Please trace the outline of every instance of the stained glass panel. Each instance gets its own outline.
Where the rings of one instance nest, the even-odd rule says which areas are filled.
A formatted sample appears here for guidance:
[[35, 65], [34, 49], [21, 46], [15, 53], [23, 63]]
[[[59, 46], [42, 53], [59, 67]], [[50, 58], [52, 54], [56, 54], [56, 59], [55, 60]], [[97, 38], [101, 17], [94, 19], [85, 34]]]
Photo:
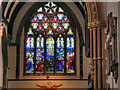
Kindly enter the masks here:
[[25, 72], [28, 73], [34, 73], [34, 62], [33, 61], [34, 53], [31, 49], [27, 49], [26, 52], [26, 59], [25, 64], [26, 68], [25, 66]]
[[30, 27], [29, 30], [27, 34], [28, 35], [33, 35], [32, 29]]
[[68, 16], [64, 16], [64, 20], [63, 18], [62, 22], [69, 22], [68, 18], [66, 17]]
[[[26, 40], [26, 48], [25, 57], [26, 55], [25, 64], [25, 72], [28, 73], [44, 73], [46, 69], [46, 73], [62, 73], [66, 72], [64, 71], [65, 69], [67, 73], [75, 73], [75, 68], [74, 61], [75, 63], [74, 56], [74, 44], [75, 44], [74, 40], [74, 36], [71, 28], [70, 27], [70, 22], [68, 18], [65, 14], [63, 9], [62, 8], [57, 6], [56, 4], [52, 2], [48, 2], [48, 3], [44, 5], [38, 9], [36, 14], [33, 16], [32, 20], [30, 20], [31, 22], [29, 30], [27, 33]], [[35, 46], [34, 48], [34, 44], [36, 44]], [[33, 28], [34, 32], [32, 30]], [[63, 37], [66, 36], [66, 38]], [[66, 48], [64, 47], [65, 45], [66, 47]], [[56, 49], [56, 50], [53, 49], [57, 48]], [[45, 57], [46, 59], [46, 60], [44, 59]], [[66, 58], [65, 56], [66, 54]], [[35, 62], [35, 66], [34, 64]], [[38, 36], [35, 36], [36, 35]], [[34, 55], [35, 54], [37, 55]]]
[[[67, 73], [75, 73], [75, 69], [74, 62], [75, 62], [74, 57], [74, 39], [73, 35], [69, 34], [68, 34], [67, 41], [66, 50], [67, 48], [67, 59], [66, 63]], [[69, 29], [68, 33], [71, 33], [70, 32], [71, 29]], [[71, 32], [72, 32], [73, 31], [71, 31]]]
[[40, 34], [38, 38], [37, 37], [36, 50], [36, 69], [37, 73], [43, 73], [44, 71], [44, 39], [41, 34]]
[[61, 20], [63, 19], [64, 15], [65, 14], [57, 14], [58, 19]]
[[60, 7], [59, 6], [58, 12], [64, 12], [62, 8]]
[[64, 27], [63, 29], [62, 25], [58, 25], [60, 26], [57, 28], [57, 31], [64, 31]]
[[54, 16], [53, 20], [51, 21], [54, 22], [58, 22], [57, 16]]
[[54, 43], [55, 42], [53, 37], [50, 35], [46, 40], [46, 69], [47, 73], [54, 73], [54, 46], [55, 48]]
[[41, 6], [37, 11], [38, 12], [42, 12], [43, 11]]
[[57, 49], [56, 54], [56, 69], [57, 69], [56, 73], [64, 73], [64, 39], [61, 34], [60, 34], [57, 39], [56, 44]]
[[32, 20], [32, 22], [39, 22], [39, 19], [38, 21], [36, 14]]
[[62, 24], [65, 30], [66, 29], [67, 29], [69, 25], [69, 23], [64, 23]]
[[37, 14], [38, 19], [41, 20], [42, 20], [42, 19], [44, 15], [42, 14]]
[[51, 28], [49, 28], [49, 30], [47, 34], [48, 35], [53, 35], [53, 32]]
[[32, 23], [33, 29], [37, 29], [38, 23]]
[[37, 27], [37, 31], [41, 31], [39, 30], [44, 31], [44, 29], [41, 24], [40, 24], [38, 28]]
[[26, 39], [26, 49], [34, 49], [34, 39], [32, 35], [29, 35]]
[[43, 18], [42, 22], [49, 22], [49, 18], [48, 20], [47, 16], [44, 16], [44, 20]]
[[44, 23], [42, 24], [45, 30], [46, 29], [47, 29], [49, 25], [49, 23]]

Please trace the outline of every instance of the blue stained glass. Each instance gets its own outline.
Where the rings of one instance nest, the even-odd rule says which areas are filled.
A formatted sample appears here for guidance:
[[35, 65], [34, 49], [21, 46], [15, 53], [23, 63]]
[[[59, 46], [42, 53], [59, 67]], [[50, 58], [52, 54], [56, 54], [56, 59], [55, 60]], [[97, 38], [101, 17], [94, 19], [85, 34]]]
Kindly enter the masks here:
[[47, 49], [46, 56], [47, 60], [49, 58], [53, 59], [54, 57], [54, 39], [51, 35], [47, 38], [46, 42], [47, 40], [46, 45]]
[[69, 37], [68, 35], [67, 42], [67, 47], [65, 48], [70, 49], [74, 49], [74, 38], [70, 35]]
[[56, 29], [57, 29], [58, 25], [58, 23], [52, 23], [53, 28]]
[[75, 69], [74, 62], [75, 62], [74, 59], [74, 39], [72, 35], [68, 35], [67, 40], [67, 47], [66, 45], [67, 53], [67, 57], [66, 66], [67, 70], [66, 68], [67, 72], [68, 73], [74, 73], [75, 71], [74, 67]]
[[56, 62], [57, 73], [64, 73], [64, 39], [61, 34], [60, 34], [57, 39], [56, 45], [57, 47], [56, 57], [57, 61]]
[[46, 64], [46, 69], [47, 73], [54, 73], [54, 46], [55, 48], [54, 43], [54, 39], [50, 34], [46, 40], [46, 61], [47, 59]]
[[34, 40], [33, 36], [29, 35], [27, 39], [26, 37], [26, 49], [34, 49]]
[[26, 53], [26, 60], [25, 65], [26, 65], [25, 69], [26, 67], [26, 73], [33, 73], [34, 71], [34, 65], [33, 67], [34, 63], [33, 61], [34, 53], [34, 52], [29, 49]]

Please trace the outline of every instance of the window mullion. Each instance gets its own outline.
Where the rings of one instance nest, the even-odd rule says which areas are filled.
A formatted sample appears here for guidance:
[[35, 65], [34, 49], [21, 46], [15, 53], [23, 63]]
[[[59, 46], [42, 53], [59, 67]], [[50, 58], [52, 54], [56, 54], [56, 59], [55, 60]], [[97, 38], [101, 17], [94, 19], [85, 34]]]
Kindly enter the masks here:
[[64, 49], [65, 47], [64, 52], [65, 56], [64, 57], [64, 73], [66, 76], [66, 59], [67, 61], [66, 54], [67, 54], [66, 47], [66, 43], [67, 45], [66, 40], [66, 36], [67, 34], [65, 32], [64, 39]]
[[44, 54], [45, 52], [44, 57], [44, 74], [46, 74], [46, 36], [43, 38], [45, 38], [44, 41]]
[[36, 43], [37, 35], [35, 33], [34, 38], [35, 38], [34, 49], [34, 74], [36, 74]]
[[56, 66], [56, 39], [57, 37], [55, 35], [55, 40], [54, 47], [55, 45], [54, 52], [54, 72], [56, 75], [56, 69], [57, 71]]

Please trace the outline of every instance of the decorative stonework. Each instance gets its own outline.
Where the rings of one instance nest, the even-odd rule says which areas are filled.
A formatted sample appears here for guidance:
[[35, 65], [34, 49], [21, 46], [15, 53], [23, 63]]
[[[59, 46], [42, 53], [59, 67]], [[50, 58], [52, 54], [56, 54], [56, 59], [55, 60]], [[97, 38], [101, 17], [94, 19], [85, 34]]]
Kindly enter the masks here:
[[88, 23], [88, 29], [92, 29], [100, 27], [105, 28], [106, 26], [106, 22], [104, 21], [94, 21], [96, 22], [92, 22]]
[[107, 69], [108, 73], [107, 71], [108, 75], [109, 76], [111, 72], [113, 73], [113, 77], [114, 77], [116, 83], [117, 83], [118, 77], [118, 65], [117, 50], [117, 17], [113, 17], [112, 14], [112, 12], [108, 14], [106, 25], [107, 26], [106, 29], [107, 27], [106, 34], [106, 43], [105, 41], [107, 49], [105, 50], [107, 53], [108, 58], [107, 61], [108, 61], [107, 64]]

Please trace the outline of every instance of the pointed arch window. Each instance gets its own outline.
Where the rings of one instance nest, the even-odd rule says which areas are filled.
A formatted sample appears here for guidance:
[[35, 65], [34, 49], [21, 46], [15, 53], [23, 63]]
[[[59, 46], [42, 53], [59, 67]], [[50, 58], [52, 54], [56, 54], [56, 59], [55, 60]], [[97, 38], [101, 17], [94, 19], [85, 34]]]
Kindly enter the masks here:
[[43, 5], [43, 7], [40, 7], [37, 11], [32, 17], [29, 27], [25, 32], [25, 60], [24, 73], [27, 74], [65, 74], [63, 75], [70, 74], [75, 74], [75, 52], [75, 44], [74, 35], [71, 24], [70, 20], [66, 14], [65, 13], [63, 9], [52, 2], [48, 2], [48, 3]]

